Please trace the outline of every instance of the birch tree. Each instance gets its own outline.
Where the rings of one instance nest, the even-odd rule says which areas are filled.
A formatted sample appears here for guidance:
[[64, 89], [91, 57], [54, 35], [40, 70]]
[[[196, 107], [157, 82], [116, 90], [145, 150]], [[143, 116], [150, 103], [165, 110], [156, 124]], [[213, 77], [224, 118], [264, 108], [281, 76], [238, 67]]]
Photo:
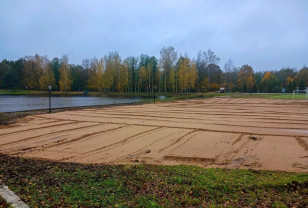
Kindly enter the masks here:
[[43, 61], [42, 65], [43, 63], [42, 67], [43, 73], [39, 80], [39, 85], [41, 90], [48, 90], [48, 86], [51, 86], [53, 90], [54, 89], [56, 88], [56, 80], [53, 71], [52, 71], [50, 63], [47, 58]]
[[70, 73], [68, 61], [68, 56], [66, 55], [64, 55], [61, 61], [62, 61], [60, 69], [59, 68], [60, 74], [60, 78], [59, 83], [60, 91], [65, 91], [66, 93], [71, 90], [72, 80]]
[[103, 59], [97, 60], [99, 59], [95, 58], [93, 59], [92, 60], [90, 69], [91, 71], [90, 78], [88, 82], [88, 87], [91, 89], [93, 89], [99, 92], [103, 92], [102, 91], [104, 87], [104, 64]]
[[168, 91], [171, 91], [172, 87], [172, 81], [173, 83], [172, 75], [174, 75], [174, 73], [170, 75], [171, 71], [174, 70], [175, 70], [175, 63], [177, 59], [177, 53], [174, 48], [174, 47], [169, 46], [171, 47], [163, 47], [160, 52], [160, 66], [162, 67], [164, 79], [164, 88], [165, 92], [167, 92], [167, 88], [168, 86]]

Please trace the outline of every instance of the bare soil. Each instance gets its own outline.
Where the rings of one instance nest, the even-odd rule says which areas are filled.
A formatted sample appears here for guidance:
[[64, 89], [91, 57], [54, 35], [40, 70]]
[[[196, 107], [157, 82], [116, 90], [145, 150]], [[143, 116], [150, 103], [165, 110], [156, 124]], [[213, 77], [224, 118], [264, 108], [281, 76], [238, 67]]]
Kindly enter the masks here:
[[115, 106], [107, 108], [94, 108], [48, 114], [32, 115], [27, 117], [12, 125], [0, 126], [0, 153], [16, 156], [31, 158], [40, 158], [57, 161], [85, 163], [98, 163], [115, 164], [140, 163], [173, 165], [178, 164], [190, 164], [205, 167], [260, 169], [299, 172], [308, 172], [308, 102], [304, 100], [286, 100], [231, 98], [214, 98], [210, 99], [188, 100], [168, 103], [119, 106]]

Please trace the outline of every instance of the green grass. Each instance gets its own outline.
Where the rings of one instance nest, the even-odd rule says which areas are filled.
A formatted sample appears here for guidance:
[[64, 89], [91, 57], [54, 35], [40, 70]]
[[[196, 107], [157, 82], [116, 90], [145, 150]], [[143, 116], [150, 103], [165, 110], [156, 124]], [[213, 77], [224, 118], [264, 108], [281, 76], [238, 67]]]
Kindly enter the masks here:
[[0, 96], [1, 94], [4, 95], [39, 95], [48, 94], [48, 91], [44, 91], [28, 90], [13, 90], [7, 91], [9, 90], [0, 89]]
[[221, 207], [225, 206], [232, 207], [254, 207], [258, 206], [265, 207], [308, 207], [308, 174], [265, 171], [243, 170], [208, 169], [191, 166], [167, 166], [145, 165], [87, 165], [67, 163], [62, 163], [16, 158], [0, 155], [0, 176], [6, 185], [20, 196], [22, 200], [32, 207], [119, 207]]
[[[210, 97], [225, 96], [229, 96], [235, 98], [259, 98], [282, 99], [293, 99], [293, 93], [287, 93], [284, 94], [280, 93], [269, 93], [265, 94], [251, 93], [252, 94], [246, 93], [219, 93], [211, 92], [209, 93], [204, 93], [202, 96], [202, 93], [176, 93], [178, 94], [172, 93], [156, 93], [157, 96], [162, 95], [166, 96], [166, 99], [163, 101], [171, 101], [185, 99], [206, 98]], [[87, 94], [90, 96], [119, 96], [134, 97], [138, 96], [146, 98], [152, 98], [154, 94], [148, 93], [137, 93], [115, 92], [95, 92], [91, 91]], [[49, 91], [27, 90], [17, 90], [8, 92], [7, 90], [0, 89], [0, 95], [47, 95]], [[52, 91], [52, 95], [66, 96], [83, 95], [84, 91], [71, 91], [67, 93], [58, 91]], [[306, 99], [306, 94], [296, 94], [294, 99]]]
[[[145, 92], [140, 93], [136, 93], [116, 92], [99, 92], [89, 91], [88, 95], [91, 96], [121, 96], [136, 97], [138, 97], [136, 96], [148, 98], [146, 97], [152, 98], [154, 94], [150, 93], [143, 93]], [[48, 95], [48, 91], [28, 90], [21, 90], [9, 91], [2, 89], [0, 89], [0, 95]], [[176, 93], [178, 94], [172, 93], [158, 93], [157, 91], [156, 96], [163, 95], [167, 97], [180, 97], [178, 98], [185, 97], [193, 97], [191, 98], [199, 97], [203, 94], [199, 93]], [[69, 91], [68, 93], [59, 91], [52, 91], [53, 96], [54, 95], [61, 95], [65, 96], [76, 95], [83, 95], [85, 91]], [[204, 93], [205, 96], [208, 93]], [[214, 93], [209, 93], [212, 94]]]
[[233, 98], [259, 98], [276, 99], [293, 99], [297, 100], [297, 99], [301, 100], [305, 100], [306, 98], [306, 94], [295, 94], [294, 99], [292, 93], [281, 94], [281, 93], [263, 94], [259, 94], [255, 93], [251, 94], [247, 93], [248, 94], [240, 93], [234, 93], [234, 94], [230, 96]]

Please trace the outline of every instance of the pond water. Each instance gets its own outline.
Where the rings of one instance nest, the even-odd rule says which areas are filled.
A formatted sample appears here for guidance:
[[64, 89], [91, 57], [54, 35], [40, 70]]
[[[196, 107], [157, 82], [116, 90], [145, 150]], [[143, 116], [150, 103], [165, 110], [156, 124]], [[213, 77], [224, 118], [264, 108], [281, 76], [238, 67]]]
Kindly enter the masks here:
[[[140, 97], [103, 97], [81, 96], [73, 96], [67, 97], [55, 96], [51, 96], [51, 107], [53, 108], [74, 107], [83, 106], [106, 105], [114, 104], [133, 103], [138, 102], [143, 99]], [[21, 95], [0, 95], [0, 112], [9, 112], [22, 111], [42, 109], [49, 109], [49, 101], [48, 96], [35, 96], [25, 95], [27, 96]]]

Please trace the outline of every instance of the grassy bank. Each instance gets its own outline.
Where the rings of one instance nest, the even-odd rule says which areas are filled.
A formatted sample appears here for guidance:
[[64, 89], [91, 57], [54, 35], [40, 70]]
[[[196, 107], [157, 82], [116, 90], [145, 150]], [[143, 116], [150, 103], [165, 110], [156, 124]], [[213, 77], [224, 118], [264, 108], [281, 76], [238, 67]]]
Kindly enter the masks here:
[[[0, 95], [48, 95], [48, 91], [28, 90], [21, 90], [9, 91], [1, 89], [0, 90]], [[136, 93], [108, 92], [95, 92], [89, 91], [91, 92], [87, 92], [86, 94], [90, 96], [148, 96], [151, 94], [145, 93]], [[67, 92], [59, 91], [51, 91], [52, 95], [65, 96], [80, 96], [85, 94], [86, 93], [83, 91], [70, 91], [66, 93]]]
[[[7, 91], [9, 90], [0, 89], [0, 95], [48, 95], [48, 91], [28, 90], [13, 90]], [[82, 91], [71, 91], [67, 93], [66, 92], [56, 91], [52, 91], [52, 94], [55, 95], [64, 95], [62, 96], [69, 95], [82, 95], [85, 93]]]
[[294, 98], [293, 99], [293, 94], [291, 93], [282, 94], [280, 93], [262, 94], [255, 93], [251, 94], [247, 93], [233, 93], [231, 97], [234, 98], [260, 98], [277, 99], [290, 99], [301, 100], [305, 100], [306, 98], [306, 94], [295, 94]]
[[0, 177], [6, 185], [20, 196], [22, 200], [32, 207], [78, 207], [179, 207], [230, 206], [237, 207], [241, 206], [283, 207], [287, 206], [308, 207], [308, 174], [291, 173], [264, 171], [240, 170], [207, 169], [191, 166], [186, 166], [122, 165], [105, 165], [101, 166], [64, 163], [16, 158], [0, 155]]
[[[136, 93], [116, 92], [96, 92], [90, 91], [86, 94], [89, 96], [109, 96], [114, 97], [112, 96], [131, 97], [139, 97], [152, 98], [154, 94], [150, 93]], [[28, 90], [21, 90], [9, 91], [1, 89], [0, 90], [0, 95], [48, 95], [48, 91]], [[176, 93], [178, 94], [172, 93], [160, 93], [156, 92], [156, 96], [158, 96], [162, 95], [168, 97], [189, 97], [203, 96], [202, 95], [201, 93]], [[84, 95], [84, 91], [70, 91], [66, 93], [67, 92], [56, 91], [52, 91], [52, 95], [61, 96], [79, 96]], [[206, 96], [207, 92], [203, 94]], [[212, 94], [214, 93], [210, 93], [208, 94]]]
[[[232, 93], [221, 93], [223, 94], [213, 92], [207, 93], [201, 94], [203, 93], [176, 93], [178, 94], [172, 93], [158, 93], [157, 91], [156, 95], [158, 96], [162, 95], [174, 100], [184, 98], [199, 98], [203, 96], [206, 97], [229, 96], [236, 98], [261, 98], [284, 99], [293, 99], [293, 93], [287, 93], [283, 94], [281, 93], [250, 93], [238, 93], [240, 92]], [[92, 96], [116, 96], [137, 97], [135, 96], [149, 98], [153, 97], [153, 94], [149, 93], [137, 93], [115, 92], [94, 92], [90, 91], [87, 95]], [[48, 95], [48, 91], [28, 90], [22, 90], [8, 91], [0, 88], [0, 95]], [[52, 95], [65, 96], [84, 95], [84, 91], [69, 91], [68, 93], [59, 91], [52, 91]], [[306, 99], [306, 94], [295, 94], [294, 99]]]

